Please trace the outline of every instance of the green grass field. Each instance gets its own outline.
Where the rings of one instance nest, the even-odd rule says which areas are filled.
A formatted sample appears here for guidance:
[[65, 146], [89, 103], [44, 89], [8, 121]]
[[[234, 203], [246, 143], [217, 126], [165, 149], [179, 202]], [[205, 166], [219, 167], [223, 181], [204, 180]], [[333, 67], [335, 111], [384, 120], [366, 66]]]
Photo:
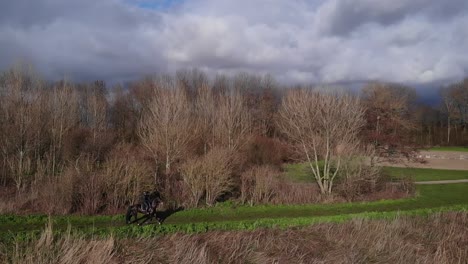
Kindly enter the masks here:
[[[7, 242], [13, 239], [26, 239], [39, 233], [51, 219], [56, 233], [64, 233], [69, 229], [82, 235], [107, 236], [111, 234], [122, 237], [129, 236], [148, 236], [180, 232], [189, 233], [205, 232], [211, 230], [250, 230], [258, 228], [299, 226], [323, 222], [336, 222], [345, 221], [356, 217], [365, 218], [385, 218], [394, 217], [400, 214], [419, 215], [427, 215], [439, 211], [468, 210], [468, 182], [458, 184], [430, 185], [417, 185], [417, 195], [412, 198], [366, 202], [328, 204], [249, 206], [238, 206], [232, 203], [226, 203], [210, 208], [203, 208], [180, 211], [168, 217], [162, 226], [152, 225], [141, 227], [133, 225], [124, 225], [124, 215], [104, 216], [54, 216], [50, 218], [45, 215], [29, 215], [25, 216], [9, 215], [0, 215], [0, 241]], [[384, 172], [396, 178], [403, 177], [412, 177], [417, 181], [423, 181], [449, 179], [468, 179], [468, 172], [464, 171], [405, 168], [393, 168], [385, 167]], [[289, 164], [284, 167], [286, 176], [293, 180], [300, 182], [312, 182], [313, 178], [308, 172], [307, 164]]]
[[406, 177], [410, 177], [417, 181], [430, 181], [447, 180], [451, 180], [468, 179], [468, 171], [456, 170], [445, 170], [435, 169], [413, 168], [404, 168], [390, 167], [386, 167], [382, 170], [389, 175], [396, 178]]
[[[383, 172], [396, 179], [404, 177], [408, 177], [412, 178], [416, 181], [428, 181], [447, 180], [451, 180], [468, 179], [468, 171], [458, 170], [425, 169], [423, 168], [406, 168], [388, 167], [384, 167]], [[307, 163], [296, 163], [294, 164], [287, 164], [283, 166], [284, 174], [287, 178], [293, 181], [298, 182], [316, 182]]]
[[291, 164], [287, 164], [283, 165], [283, 169], [285, 173], [285, 176], [290, 180], [297, 182], [313, 182], [315, 181], [308, 163], [289, 163]]
[[428, 150], [433, 151], [453, 151], [464, 152], [468, 152], [468, 147], [465, 147], [460, 146], [456, 147], [433, 147], [428, 149]]
[[242, 220], [266, 218], [295, 217], [310, 217], [349, 214], [367, 212], [378, 212], [419, 209], [424, 208], [430, 208], [463, 204], [468, 204], [468, 184], [450, 184], [448, 185], [433, 185], [417, 186], [418, 194], [416, 198], [403, 199], [397, 200], [386, 200], [370, 202], [352, 203], [325, 204], [303, 205], [271, 206], [257, 206], [251, 207], [247, 206], [235, 207], [219, 207], [182, 211], [168, 218], [166, 223], [184, 223], [205, 222], [235, 220]]
[[[128, 236], [166, 234], [178, 232], [192, 233], [213, 230], [249, 230], [268, 227], [285, 227], [305, 225], [320, 222], [336, 222], [348, 220], [357, 217], [385, 218], [395, 216], [399, 214], [410, 214], [424, 215], [439, 211], [468, 210], [468, 184], [448, 184], [446, 185], [426, 185], [417, 187], [418, 195], [414, 198], [395, 200], [386, 200], [370, 202], [334, 204], [267, 206], [256, 206], [252, 207], [244, 206], [223, 205], [218, 207], [181, 211], [170, 216], [162, 226], [152, 225], [142, 227], [125, 225], [123, 215], [109, 216], [58, 216], [50, 218], [53, 222], [56, 232], [65, 232], [70, 225], [74, 231], [81, 234], [102, 235], [114, 234], [121, 236]], [[38, 234], [48, 221], [48, 217], [44, 215], [17, 216], [9, 215], [0, 215], [0, 240], [5, 241], [19, 236], [25, 239], [30, 235]]]

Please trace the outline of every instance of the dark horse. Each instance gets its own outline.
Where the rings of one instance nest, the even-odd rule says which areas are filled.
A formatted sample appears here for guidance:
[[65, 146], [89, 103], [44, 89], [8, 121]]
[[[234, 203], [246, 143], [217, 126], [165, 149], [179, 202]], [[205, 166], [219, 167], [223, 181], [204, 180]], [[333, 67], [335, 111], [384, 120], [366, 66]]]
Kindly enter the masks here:
[[[160, 219], [156, 215], [156, 210], [159, 205], [163, 204], [163, 202], [159, 193], [160, 192], [153, 192], [153, 193], [145, 195], [144, 201], [140, 203], [134, 204], [129, 206], [126, 215], [126, 223], [129, 224], [135, 223], [143, 219], [145, 219], [142, 222], [138, 223], [139, 226], [154, 218], [156, 218], [159, 224], [161, 224]], [[138, 213], [145, 215], [140, 218], [138, 218]], [[132, 222], [132, 217], [134, 219]]]

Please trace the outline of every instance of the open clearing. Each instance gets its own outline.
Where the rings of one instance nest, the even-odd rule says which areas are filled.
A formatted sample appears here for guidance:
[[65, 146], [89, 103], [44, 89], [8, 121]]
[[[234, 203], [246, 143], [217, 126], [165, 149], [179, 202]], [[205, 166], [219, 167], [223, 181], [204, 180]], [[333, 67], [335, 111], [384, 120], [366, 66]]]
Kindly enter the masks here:
[[391, 167], [385, 167], [384, 172], [391, 176], [396, 178], [409, 177], [418, 182], [427, 181], [457, 180], [468, 179], [468, 171], [460, 170], [445, 170], [437, 169], [415, 168]]
[[418, 168], [434, 169], [453, 170], [468, 170], [468, 152], [462, 151], [451, 151], [439, 150], [435, 151], [432, 150], [428, 151], [420, 151], [419, 153], [420, 157], [424, 159], [426, 163], [413, 162], [401, 159], [397, 162], [391, 162], [385, 161], [381, 162], [382, 167], [383, 166], [399, 167]]
[[[468, 179], [468, 171], [464, 170], [457, 170], [422, 168], [404, 167], [406, 166], [396, 167], [388, 167], [390, 166], [382, 168], [385, 173], [392, 177], [397, 178], [409, 177], [416, 181], [430, 181], [449, 180], [453, 180]], [[284, 166], [285, 174], [287, 178], [296, 182], [314, 182], [315, 180], [309, 168], [307, 163], [298, 163], [294, 164], [287, 164]]]
[[[416, 197], [396, 200], [385, 200], [369, 202], [326, 204], [250, 206], [240, 206], [230, 203], [223, 203], [211, 208], [194, 209], [177, 212], [169, 216], [161, 226], [153, 224], [141, 227], [133, 225], [124, 225], [124, 215], [106, 216], [55, 216], [50, 218], [45, 215], [30, 215], [26, 216], [6, 215], [0, 215], [0, 241], [11, 241], [11, 239], [25, 239], [29, 237], [38, 235], [50, 219], [54, 226], [54, 233], [64, 233], [70, 226], [72, 231], [80, 234], [98, 236], [108, 236], [112, 234], [119, 237], [138, 236], [151, 236], [181, 232], [186, 233], [197, 233], [215, 230], [253, 230], [259, 228], [282, 228], [309, 225], [314, 223], [331, 222], [341, 222], [356, 218], [368, 218], [373, 219], [394, 218], [400, 215], [429, 215], [436, 212], [451, 211], [468, 211], [468, 183], [458, 183], [456, 184], [418, 185]], [[468, 179], [468, 171], [423, 169], [419, 168], [402, 168], [388, 167], [383, 170], [396, 179], [402, 177], [411, 177], [416, 181], [463, 180]], [[306, 164], [290, 164], [285, 167], [288, 177], [299, 182], [313, 182], [312, 176], [308, 173]]]
[[[228, 204], [210, 208], [181, 211], [168, 217], [163, 225], [131, 226], [124, 225], [123, 215], [82, 217], [78, 216], [59, 216], [51, 218], [56, 233], [66, 232], [70, 225], [73, 231], [83, 234], [96, 236], [113, 234], [117, 236], [149, 236], [179, 232], [190, 233], [196, 233], [214, 230], [251, 230], [259, 228], [300, 226], [323, 222], [340, 222], [356, 218], [393, 218], [401, 214], [414, 215], [426, 215], [442, 211], [468, 211], [468, 182], [458, 184], [436, 185], [422, 185], [417, 187], [418, 195], [414, 198], [395, 200], [386, 200], [371, 202], [331, 204], [300, 205], [290, 206], [244, 206], [238, 207]], [[32, 235], [39, 234], [50, 218], [44, 215], [15, 216], [7, 215], [1, 215], [0, 222], [1, 240], [6, 241], [16, 238], [26, 238]]]
[[464, 183], [468, 183], [468, 179], [462, 179], [460, 180], [449, 180], [431, 181], [427, 181], [415, 182], [415, 184], [424, 185], [428, 185], [445, 184], [449, 184]]

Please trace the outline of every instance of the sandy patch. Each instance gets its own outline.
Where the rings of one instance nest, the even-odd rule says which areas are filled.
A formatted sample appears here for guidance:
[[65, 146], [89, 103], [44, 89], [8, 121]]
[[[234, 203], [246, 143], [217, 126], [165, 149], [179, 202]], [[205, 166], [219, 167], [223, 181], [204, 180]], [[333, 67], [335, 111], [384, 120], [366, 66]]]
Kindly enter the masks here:
[[464, 152], [446, 151], [421, 151], [418, 156], [426, 163], [412, 162], [405, 159], [400, 159], [395, 162], [381, 161], [382, 166], [401, 167], [427, 168], [438, 169], [466, 170], [468, 170], [468, 153]]

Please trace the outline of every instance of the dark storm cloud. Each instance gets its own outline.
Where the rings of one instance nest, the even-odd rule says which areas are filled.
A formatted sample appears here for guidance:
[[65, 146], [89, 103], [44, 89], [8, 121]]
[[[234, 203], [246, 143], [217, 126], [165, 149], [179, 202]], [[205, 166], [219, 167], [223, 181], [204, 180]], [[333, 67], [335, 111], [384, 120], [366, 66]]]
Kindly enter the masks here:
[[367, 0], [333, 0], [328, 2], [323, 6], [324, 18], [324, 33], [328, 33], [336, 35], [345, 35], [351, 33], [360, 26], [370, 23], [375, 23], [386, 26], [399, 22], [408, 17], [421, 16], [425, 16], [432, 20], [441, 20], [443, 21], [466, 11], [468, 2], [464, 0], [435, 1], [431, 0], [395, 0], [389, 1]]
[[58, 21], [71, 21], [80, 22], [92, 26], [117, 26], [130, 29], [136, 26], [140, 23], [139, 14], [126, 9], [122, 4], [116, 1], [108, 0], [81, 0], [77, 1], [67, 0], [14, 0], [10, 1], [2, 1], [0, 12], [0, 24], [21, 28], [44, 27]]
[[153, 50], [153, 44], [157, 45], [156, 41], [152, 42], [151, 31], [159, 26], [160, 15], [136, 9], [117, 1], [107, 0], [96, 1], [86, 0], [74, 1], [52, 0], [31, 1], [23, 0], [14, 0], [1, 4], [0, 45], [2, 49], [0, 66], [4, 68], [18, 60], [31, 62], [37, 66], [39, 70], [51, 78], [60, 78], [64, 76], [70, 76], [76, 79], [91, 79], [95, 78], [118, 79], [133, 77], [142, 72], [145, 67], [150, 67], [152, 71], [158, 70], [160, 66], [141, 60], [149, 56], [158, 59], [161, 55]]
[[328, 1], [282, 0], [189, 0], [172, 2], [165, 0], [161, 2], [146, 0], [34, 0], [17, 0], [0, 2], [0, 69], [4, 69], [19, 60], [31, 62], [48, 78], [58, 78], [122, 80], [137, 78], [143, 74], [197, 67], [209, 73], [233, 73], [244, 71], [272, 74], [284, 81], [299, 81], [328, 82], [377, 79], [405, 82], [423, 83], [463, 77], [468, 73], [468, 57], [464, 55], [468, 40], [468, 9], [466, 1], [395, 0], [391, 1], [365, 0], [332, 0]]

